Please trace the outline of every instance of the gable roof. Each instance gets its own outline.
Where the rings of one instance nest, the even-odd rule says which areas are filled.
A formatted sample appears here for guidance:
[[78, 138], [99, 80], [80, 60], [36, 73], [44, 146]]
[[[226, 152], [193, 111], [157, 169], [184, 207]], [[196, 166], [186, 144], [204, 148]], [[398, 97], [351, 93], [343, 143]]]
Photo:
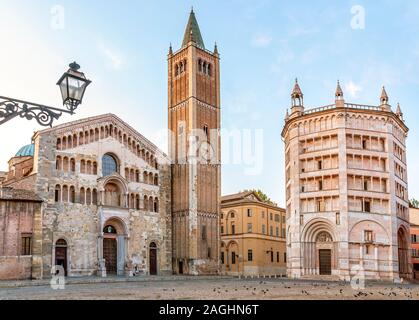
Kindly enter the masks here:
[[97, 123], [109, 121], [114, 123], [117, 127], [122, 128], [130, 134], [138, 139], [145, 147], [159, 155], [164, 158], [168, 160], [168, 156], [153, 143], [131, 126], [127, 123], [114, 114], [110, 113], [81, 119], [69, 122], [39, 131], [35, 133], [34, 137], [39, 134], [53, 133], [54, 132], [58, 134], [64, 134], [74, 128], [87, 126], [91, 123]]
[[221, 207], [225, 206], [238, 205], [248, 203], [254, 203], [258, 205], [262, 205], [281, 210], [285, 210], [284, 209], [269, 203], [265, 202], [259, 197], [255, 191], [243, 191], [245, 192], [235, 193], [237, 194], [226, 195], [221, 197]]

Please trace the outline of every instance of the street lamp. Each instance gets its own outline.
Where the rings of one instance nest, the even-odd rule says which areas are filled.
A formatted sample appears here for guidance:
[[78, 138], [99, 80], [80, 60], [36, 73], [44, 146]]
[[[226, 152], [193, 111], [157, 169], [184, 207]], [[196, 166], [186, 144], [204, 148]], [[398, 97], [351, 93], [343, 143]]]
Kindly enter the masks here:
[[79, 71], [80, 67], [75, 61], [68, 66], [70, 67], [68, 71], [64, 73], [57, 83], [60, 88], [65, 109], [56, 108], [29, 102], [7, 97], [0, 96], [0, 125], [5, 123], [18, 116], [25, 118], [28, 120], [36, 119], [39, 124], [43, 126], [52, 126], [54, 119], [59, 119], [63, 113], [74, 114], [74, 112], [82, 102], [86, 88], [92, 82], [87, 79], [83, 73]]

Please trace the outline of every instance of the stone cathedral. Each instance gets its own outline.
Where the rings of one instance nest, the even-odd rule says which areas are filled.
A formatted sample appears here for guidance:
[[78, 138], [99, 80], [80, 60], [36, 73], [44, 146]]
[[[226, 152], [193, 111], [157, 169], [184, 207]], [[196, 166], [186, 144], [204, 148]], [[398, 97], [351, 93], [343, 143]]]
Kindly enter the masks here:
[[170, 46], [168, 58], [168, 81], [169, 155], [160, 150], [150, 141], [116, 115], [107, 114], [74, 121], [34, 133], [31, 144], [21, 148], [9, 161], [9, 170], [0, 174], [0, 279], [46, 278], [57, 272], [70, 276], [97, 276], [119, 275], [123, 276], [181, 274], [201, 275], [219, 273], [220, 156], [219, 142], [220, 112], [219, 57], [216, 45], [213, 53], [206, 49], [193, 10], [189, 18], [181, 48], [175, 53]]

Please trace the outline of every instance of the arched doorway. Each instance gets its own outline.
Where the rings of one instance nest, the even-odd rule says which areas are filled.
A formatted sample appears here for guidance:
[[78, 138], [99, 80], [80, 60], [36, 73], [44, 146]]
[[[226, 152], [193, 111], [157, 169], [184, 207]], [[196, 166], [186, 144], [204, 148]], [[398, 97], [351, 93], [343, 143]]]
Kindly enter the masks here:
[[67, 276], [68, 272], [67, 265], [68, 265], [67, 256], [67, 243], [64, 239], [60, 239], [56, 242], [55, 247], [55, 266], [59, 266], [63, 267], [64, 271], [64, 275]]
[[150, 275], [156, 275], [158, 274], [157, 267], [157, 247], [156, 243], [152, 242], [149, 247], [149, 269]]
[[234, 240], [227, 245], [225, 260], [226, 258], [226, 272], [229, 273], [234, 274], [238, 274], [239, 272], [239, 249], [238, 245]]
[[409, 269], [409, 250], [407, 234], [406, 230], [402, 227], [398, 229], [398, 249], [399, 271], [399, 276], [402, 278], [409, 278], [410, 274]]
[[117, 274], [117, 233], [116, 228], [111, 225], [106, 225], [103, 231], [104, 232], [103, 245], [103, 256], [105, 260], [105, 265], [107, 274], [113, 274], [113, 275]]
[[102, 257], [100, 258], [104, 260], [103, 265], [105, 268], [107, 274], [125, 275], [126, 261], [126, 257], [127, 235], [125, 223], [120, 219], [116, 217], [108, 219], [104, 226], [103, 230]]
[[333, 226], [328, 220], [321, 218], [310, 220], [304, 227], [301, 237], [301, 253], [303, 272], [302, 270], [302, 275], [313, 276], [328, 276], [333, 275], [333, 270], [336, 269], [338, 258], [338, 243], [336, 240], [336, 234]]

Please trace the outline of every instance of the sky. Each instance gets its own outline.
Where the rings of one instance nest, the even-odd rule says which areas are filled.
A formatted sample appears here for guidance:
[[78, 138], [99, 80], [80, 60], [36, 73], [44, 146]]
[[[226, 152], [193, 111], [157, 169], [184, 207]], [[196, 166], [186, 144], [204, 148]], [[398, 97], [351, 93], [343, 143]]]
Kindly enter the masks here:
[[[70, 62], [77, 61], [92, 82], [76, 115], [64, 115], [56, 124], [105, 113], [115, 113], [167, 153], [167, 142], [164, 134], [167, 127], [167, 55], [170, 42], [175, 50], [180, 48], [189, 13], [193, 5], [206, 48], [212, 50], [216, 41], [221, 57], [221, 91], [222, 127], [227, 133], [240, 132], [242, 137], [241, 157], [236, 155], [229, 139], [223, 139], [222, 193], [228, 194], [247, 189], [261, 189], [280, 205], [284, 207], [284, 147], [281, 135], [286, 111], [290, 106], [290, 95], [296, 76], [304, 93], [306, 108], [333, 104], [337, 79], [341, 82], [347, 102], [374, 105], [378, 105], [381, 88], [385, 84], [393, 109], [400, 103], [407, 125], [410, 129], [407, 148], [409, 184], [409, 196], [419, 198], [419, 149], [417, 145], [419, 134], [416, 126], [419, 95], [419, 6], [418, 0], [366, 1], [296, 1], [262, 0], [165, 1], [41, 0], [0, 0], [0, 95], [58, 107], [62, 105], [59, 89], [55, 84]], [[35, 122], [22, 119], [14, 119], [0, 127], [0, 170], [7, 170], [7, 161], [23, 146], [30, 143], [32, 134], [42, 128]]]

